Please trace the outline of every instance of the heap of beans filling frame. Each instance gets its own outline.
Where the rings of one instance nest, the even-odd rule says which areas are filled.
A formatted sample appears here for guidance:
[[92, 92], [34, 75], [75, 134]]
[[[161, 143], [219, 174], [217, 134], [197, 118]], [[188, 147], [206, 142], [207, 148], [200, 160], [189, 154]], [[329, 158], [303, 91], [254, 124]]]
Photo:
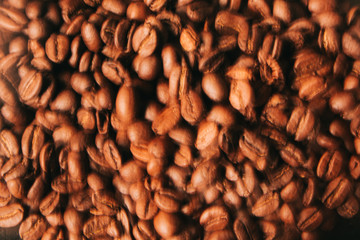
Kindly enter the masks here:
[[242, 239], [321, 239], [324, 232], [332, 230], [339, 218], [352, 218], [359, 213], [360, 186], [360, 6], [353, 7], [345, 1], [327, 0], [301, 0], [297, 1], [275, 0], [148, 0], [140, 1], [118, 0], [2, 0], [0, 7], [0, 228], [19, 226], [19, 235], [23, 240], [86, 239], [172, 239], [185, 240], [198, 239], [219, 240]]

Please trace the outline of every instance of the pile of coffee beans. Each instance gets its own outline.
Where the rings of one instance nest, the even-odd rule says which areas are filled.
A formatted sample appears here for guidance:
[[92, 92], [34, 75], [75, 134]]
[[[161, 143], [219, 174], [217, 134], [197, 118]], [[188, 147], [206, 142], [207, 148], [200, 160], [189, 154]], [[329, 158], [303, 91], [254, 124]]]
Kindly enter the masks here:
[[347, 1], [324, 0], [98, 0], [1, 0], [0, 5], [0, 228], [19, 226], [19, 235], [23, 240], [88, 239], [161, 239], [184, 240], [200, 239], [217, 240], [246, 239], [321, 239], [325, 231], [331, 231], [339, 218], [352, 218], [359, 213], [360, 186], [360, 7], [351, 7]]

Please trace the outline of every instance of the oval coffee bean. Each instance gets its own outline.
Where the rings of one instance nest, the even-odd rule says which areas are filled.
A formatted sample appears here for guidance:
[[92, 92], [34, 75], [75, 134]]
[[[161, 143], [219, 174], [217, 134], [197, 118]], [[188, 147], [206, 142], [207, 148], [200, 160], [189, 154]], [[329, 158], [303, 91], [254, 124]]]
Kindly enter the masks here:
[[228, 224], [230, 220], [229, 214], [226, 209], [222, 206], [217, 206], [215, 205], [204, 210], [200, 217], [200, 224], [204, 227], [205, 231], [212, 231], [223, 230]]
[[0, 207], [0, 227], [4, 228], [8, 228], [13, 227], [19, 224], [23, 219], [24, 211], [23, 207], [19, 204], [18, 203], [14, 203], [3, 207]]

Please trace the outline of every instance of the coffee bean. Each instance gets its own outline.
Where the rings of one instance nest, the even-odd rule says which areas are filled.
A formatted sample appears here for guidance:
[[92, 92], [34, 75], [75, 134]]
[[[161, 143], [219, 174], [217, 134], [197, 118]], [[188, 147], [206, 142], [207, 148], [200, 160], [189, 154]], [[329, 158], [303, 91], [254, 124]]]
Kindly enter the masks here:
[[97, 237], [106, 235], [106, 229], [109, 224], [110, 224], [111, 220], [112, 219], [108, 216], [94, 216], [84, 223], [83, 227], [83, 231], [84, 235], [88, 238]]
[[20, 154], [16, 156], [12, 156], [1, 168], [0, 173], [4, 180], [7, 182], [14, 179], [24, 176], [28, 170], [30, 164], [28, 159], [26, 158], [22, 158]]
[[227, 211], [224, 207], [220, 206], [211, 206], [213, 207], [208, 208], [201, 214], [200, 219], [200, 224], [204, 226], [205, 231], [215, 231], [224, 229], [228, 224], [229, 220], [229, 215]]
[[89, 50], [93, 52], [97, 52], [100, 50], [102, 43], [101, 45], [101, 41], [99, 33], [94, 24], [86, 22], [85, 21], [82, 25], [81, 30], [81, 34], [83, 41]]
[[337, 211], [339, 215], [345, 218], [351, 218], [357, 214], [359, 210], [359, 203], [356, 197], [352, 196], [350, 196], [345, 203], [341, 206], [337, 208]]
[[149, 24], [145, 24], [147, 25], [141, 25], [137, 27], [132, 38], [132, 44], [133, 50], [139, 54], [140, 56], [145, 57], [149, 56], [154, 53], [155, 50], [158, 44], [158, 38], [156, 30]]
[[15, 32], [20, 32], [24, 26], [28, 23], [28, 21], [26, 17], [21, 11], [14, 9], [9, 9], [1, 6], [0, 11], [0, 17], [1, 21], [0, 28], [6, 31]]
[[351, 190], [352, 186], [350, 182], [347, 178], [343, 176], [339, 176], [333, 180], [328, 184], [324, 193], [322, 197], [322, 201], [326, 207], [332, 209], [340, 206], [344, 201], [348, 195]]
[[173, 236], [176, 233], [181, 229], [181, 221], [178, 215], [168, 213], [161, 211], [160, 210], [156, 216], [155, 216], [153, 221], [154, 227], [156, 231], [161, 237], [166, 238]]
[[277, 192], [270, 192], [266, 194], [265, 194], [258, 199], [252, 208], [252, 214], [259, 217], [268, 215], [275, 211], [279, 206], [279, 196]]
[[320, 159], [318, 165], [317, 169], [317, 173], [318, 177], [323, 178], [328, 181], [329, 181], [337, 177], [340, 172], [342, 168], [343, 160], [343, 158], [340, 152], [336, 151], [332, 153], [328, 152], [325, 152]]
[[70, 46], [69, 39], [64, 35], [60, 35], [52, 34], [48, 40], [46, 41], [45, 50], [46, 48], [46, 53], [49, 59], [54, 62], [57, 63], [64, 61], [66, 56], [67, 56], [69, 49], [69, 44]]
[[297, 225], [300, 231], [312, 231], [319, 227], [323, 220], [323, 216], [321, 210], [320, 210], [315, 207], [310, 207], [303, 210], [302, 211], [299, 216], [299, 219]]
[[44, 218], [38, 215], [34, 214], [33, 214], [29, 216], [21, 223], [19, 230], [19, 234], [22, 239], [37, 239], [41, 237], [45, 232], [46, 230], [47, 224]]

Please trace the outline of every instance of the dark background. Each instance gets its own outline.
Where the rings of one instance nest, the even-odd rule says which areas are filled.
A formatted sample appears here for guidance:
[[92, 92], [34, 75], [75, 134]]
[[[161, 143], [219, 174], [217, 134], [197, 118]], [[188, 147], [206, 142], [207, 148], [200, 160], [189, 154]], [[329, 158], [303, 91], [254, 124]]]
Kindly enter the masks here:
[[[321, 237], [321, 239], [332, 240], [360, 240], [360, 212], [357, 216], [350, 220], [342, 219], [339, 217], [338, 221], [334, 230], [333, 231], [324, 233]], [[3, 229], [5, 228], [0, 228], [0, 240], [20, 240], [20, 238], [18, 234], [18, 227], [12, 227], [14, 228]], [[349, 0], [352, 5], [355, 5], [360, 4], [360, 0]], [[340, 0], [338, 0], [338, 2], [343, 2]]]

